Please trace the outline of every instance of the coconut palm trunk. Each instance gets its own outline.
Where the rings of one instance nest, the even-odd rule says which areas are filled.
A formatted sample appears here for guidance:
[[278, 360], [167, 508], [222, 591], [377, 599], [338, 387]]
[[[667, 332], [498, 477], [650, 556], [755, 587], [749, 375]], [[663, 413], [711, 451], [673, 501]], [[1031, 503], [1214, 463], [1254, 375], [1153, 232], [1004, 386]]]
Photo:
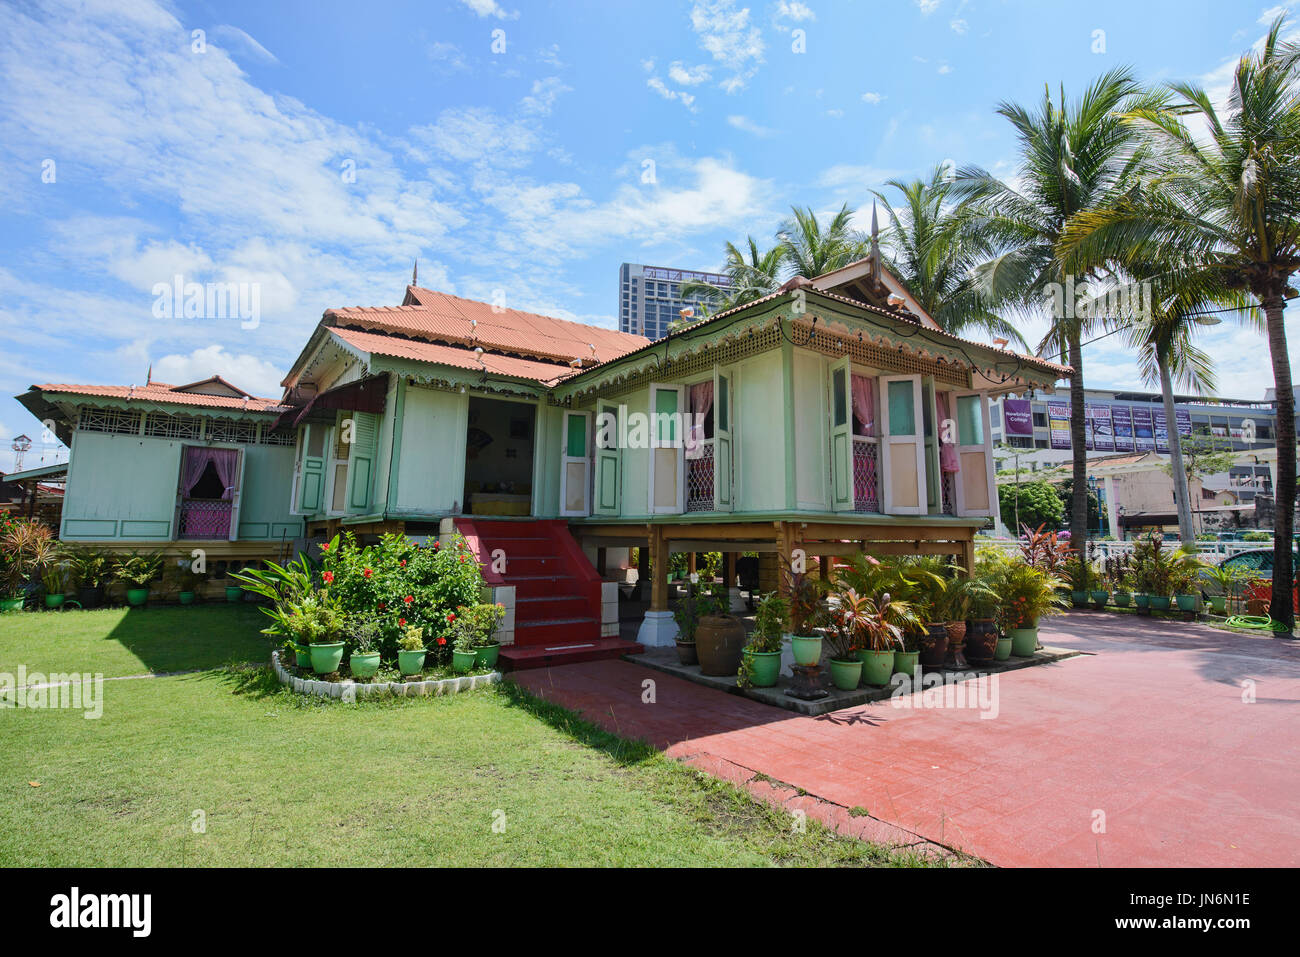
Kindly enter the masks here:
[[1180, 438], [1177, 428], [1173, 389], [1167, 358], [1162, 353], [1158, 353], [1156, 359], [1158, 366], [1171, 460], [1171, 467], [1177, 511], [1180, 541], [1185, 545], [1195, 541], [1188, 477], [1184, 467]]
[[1289, 631], [1294, 629], [1292, 546], [1296, 489], [1296, 442], [1293, 385], [1284, 322], [1284, 304], [1282, 290], [1276, 290], [1260, 298], [1265, 312], [1267, 334], [1275, 383], [1276, 419], [1277, 481], [1275, 489], [1274, 556], [1270, 616]]
[[1085, 554], [1088, 535], [1088, 521], [1086, 427], [1086, 413], [1084, 397], [1082, 348], [1079, 330], [1076, 325], [1067, 333], [1069, 361], [1074, 373], [1070, 380], [1071, 412], [1070, 426], [1073, 463], [1072, 499], [1070, 523], [1071, 547], [1081, 555]]

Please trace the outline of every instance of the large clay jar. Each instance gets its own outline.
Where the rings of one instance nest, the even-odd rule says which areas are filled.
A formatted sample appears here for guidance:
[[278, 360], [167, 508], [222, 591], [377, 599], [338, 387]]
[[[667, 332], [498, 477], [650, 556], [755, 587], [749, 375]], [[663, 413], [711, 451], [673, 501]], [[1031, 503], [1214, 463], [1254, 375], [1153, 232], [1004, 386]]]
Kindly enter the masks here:
[[746, 642], [746, 633], [742, 620], [728, 616], [711, 615], [701, 618], [696, 631], [696, 652], [703, 675], [718, 676], [736, 675]]
[[948, 640], [945, 625], [940, 622], [926, 625], [927, 634], [919, 639], [919, 662], [923, 667], [938, 668], [943, 666], [948, 648]]
[[997, 633], [994, 619], [976, 619], [971, 622], [967, 632], [965, 648], [965, 652], [967, 659], [973, 662], [986, 662], [994, 659], [997, 646]]

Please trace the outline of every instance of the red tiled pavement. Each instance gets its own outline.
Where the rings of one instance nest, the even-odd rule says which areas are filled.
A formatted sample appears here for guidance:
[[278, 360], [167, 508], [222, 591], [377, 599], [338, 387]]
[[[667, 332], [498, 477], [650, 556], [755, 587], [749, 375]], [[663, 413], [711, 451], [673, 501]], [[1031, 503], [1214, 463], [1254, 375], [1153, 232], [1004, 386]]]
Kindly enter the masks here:
[[[996, 717], [984, 718], [974, 709], [898, 708], [884, 701], [811, 719], [621, 661], [601, 661], [515, 675], [515, 681], [623, 735], [643, 739], [704, 770], [747, 785], [755, 795], [795, 807], [795, 791], [767, 792], [750, 779], [758, 772], [823, 799], [807, 811], [848, 832], [903, 842], [909, 833], [1000, 865], [1141, 866], [1295, 866], [1300, 864], [1300, 746], [1295, 738], [1300, 707], [1300, 643], [1223, 633], [1208, 627], [1083, 611], [1055, 619], [1039, 633], [1043, 643], [1090, 654], [1000, 675]], [[642, 703], [643, 680], [655, 681], [655, 704]], [[1093, 833], [1096, 812], [1105, 813], [1105, 833]], [[1253, 682], [1255, 703], [1243, 702], [1246, 681]], [[869, 809], [870, 817], [846, 815], [854, 806]]]

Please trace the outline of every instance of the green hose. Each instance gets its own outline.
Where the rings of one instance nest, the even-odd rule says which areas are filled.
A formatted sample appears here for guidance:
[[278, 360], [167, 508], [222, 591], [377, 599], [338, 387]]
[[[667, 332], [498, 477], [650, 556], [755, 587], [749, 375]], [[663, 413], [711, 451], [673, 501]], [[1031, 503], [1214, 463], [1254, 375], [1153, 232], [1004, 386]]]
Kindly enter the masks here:
[[1256, 630], [1270, 630], [1276, 632], [1282, 632], [1288, 630], [1285, 625], [1266, 616], [1234, 616], [1228, 618], [1225, 623], [1228, 626]]

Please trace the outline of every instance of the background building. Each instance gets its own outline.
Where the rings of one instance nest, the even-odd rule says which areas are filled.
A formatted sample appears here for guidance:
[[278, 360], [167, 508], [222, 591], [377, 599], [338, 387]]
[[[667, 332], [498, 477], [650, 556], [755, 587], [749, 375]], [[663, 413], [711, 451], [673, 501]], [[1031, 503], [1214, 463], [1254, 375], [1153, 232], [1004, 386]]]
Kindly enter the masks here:
[[688, 306], [694, 307], [698, 317], [701, 304], [698, 298], [683, 300], [680, 295], [681, 284], [691, 281], [699, 281], [726, 288], [730, 285], [728, 277], [722, 274], [636, 264], [623, 263], [620, 268], [619, 299], [620, 332], [642, 335], [653, 340], [661, 338], [667, 334], [670, 323], [678, 319], [681, 308]]

